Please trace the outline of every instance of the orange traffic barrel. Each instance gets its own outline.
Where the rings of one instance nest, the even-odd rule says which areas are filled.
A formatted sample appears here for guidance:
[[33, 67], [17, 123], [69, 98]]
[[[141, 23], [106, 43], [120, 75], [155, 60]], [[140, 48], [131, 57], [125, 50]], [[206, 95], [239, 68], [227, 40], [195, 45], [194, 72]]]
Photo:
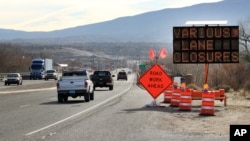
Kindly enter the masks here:
[[178, 107], [179, 106], [180, 92], [181, 90], [177, 88], [174, 88], [172, 95], [172, 96], [170, 104], [171, 106]]
[[214, 110], [215, 112], [214, 107], [215, 93], [210, 91], [211, 92], [203, 92], [202, 97], [202, 101], [200, 114], [203, 115], [214, 115]]
[[173, 88], [171, 84], [168, 88], [167, 86], [167, 88], [164, 92], [164, 103], [170, 103], [171, 101], [173, 90]]
[[192, 93], [190, 89], [185, 89], [187, 90], [181, 91], [180, 95], [179, 104], [179, 110], [183, 110], [190, 111], [192, 106], [192, 95], [191, 97]]

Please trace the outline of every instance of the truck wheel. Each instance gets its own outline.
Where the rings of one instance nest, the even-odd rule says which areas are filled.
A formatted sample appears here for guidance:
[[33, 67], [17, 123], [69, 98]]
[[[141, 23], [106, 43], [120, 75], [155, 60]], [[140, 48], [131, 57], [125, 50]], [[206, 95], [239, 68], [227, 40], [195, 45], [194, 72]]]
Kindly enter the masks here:
[[61, 103], [63, 102], [63, 96], [58, 94], [58, 102]]
[[109, 87], [109, 90], [113, 90], [113, 85]]
[[84, 95], [85, 102], [89, 102], [90, 98], [90, 94], [88, 93]]
[[92, 93], [90, 93], [90, 100], [94, 100], [94, 89]]

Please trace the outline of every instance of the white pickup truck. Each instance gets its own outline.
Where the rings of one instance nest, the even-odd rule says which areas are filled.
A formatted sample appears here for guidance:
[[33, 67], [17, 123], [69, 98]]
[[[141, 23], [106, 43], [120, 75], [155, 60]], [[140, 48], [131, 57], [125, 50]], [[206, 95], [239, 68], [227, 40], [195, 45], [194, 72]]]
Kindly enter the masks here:
[[62, 73], [62, 77], [60, 79], [57, 83], [57, 87], [58, 101], [59, 103], [63, 102], [67, 102], [69, 97], [75, 98], [79, 96], [81, 97], [82, 95], [84, 98], [85, 102], [89, 102], [89, 100], [94, 100], [94, 94], [93, 83], [90, 79], [89, 73], [86, 71], [66, 71]]

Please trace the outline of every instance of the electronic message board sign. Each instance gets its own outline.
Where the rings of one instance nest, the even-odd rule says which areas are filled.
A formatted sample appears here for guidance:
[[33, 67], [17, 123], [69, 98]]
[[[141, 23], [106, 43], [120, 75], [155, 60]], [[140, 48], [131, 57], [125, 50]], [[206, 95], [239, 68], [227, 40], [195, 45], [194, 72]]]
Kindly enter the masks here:
[[188, 27], [173, 27], [173, 63], [239, 63], [239, 26], [190, 26]]

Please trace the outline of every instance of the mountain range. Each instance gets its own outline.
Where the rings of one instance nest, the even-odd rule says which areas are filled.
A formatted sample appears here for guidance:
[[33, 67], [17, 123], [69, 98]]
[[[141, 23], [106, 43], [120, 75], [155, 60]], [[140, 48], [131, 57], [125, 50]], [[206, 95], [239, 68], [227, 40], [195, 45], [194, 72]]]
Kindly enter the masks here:
[[8, 29], [0, 29], [0, 41], [31, 40], [50, 40], [62, 42], [130, 42], [172, 42], [172, 31], [174, 26], [185, 26], [186, 21], [193, 21], [200, 20], [198, 21], [219, 20], [227, 20], [229, 25], [238, 25], [239, 22], [247, 19], [250, 15], [250, 7], [249, 9], [250, 1], [248, 0], [225, 0], [220, 2], [210, 3], [206, 3], [180, 8], [169, 8], [156, 11], [153, 11], [133, 16], [121, 17], [113, 20], [92, 24], [80, 26], [59, 30], [52, 31], [48, 32], [30, 32], [20, 31]]

